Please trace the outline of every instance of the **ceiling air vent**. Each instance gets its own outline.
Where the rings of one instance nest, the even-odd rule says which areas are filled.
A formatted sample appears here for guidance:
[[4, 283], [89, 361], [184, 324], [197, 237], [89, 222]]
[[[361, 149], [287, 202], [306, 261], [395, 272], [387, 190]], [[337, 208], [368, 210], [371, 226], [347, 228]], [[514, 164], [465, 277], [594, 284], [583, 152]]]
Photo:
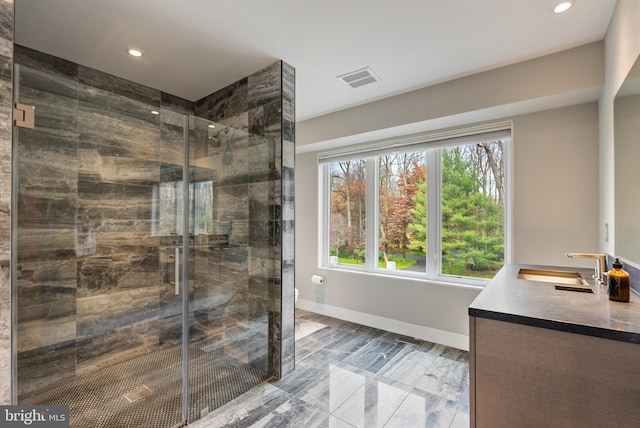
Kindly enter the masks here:
[[354, 88], [355, 88], [382, 80], [368, 67], [362, 69], [356, 70], [342, 75], [336, 76], [346, 84]]

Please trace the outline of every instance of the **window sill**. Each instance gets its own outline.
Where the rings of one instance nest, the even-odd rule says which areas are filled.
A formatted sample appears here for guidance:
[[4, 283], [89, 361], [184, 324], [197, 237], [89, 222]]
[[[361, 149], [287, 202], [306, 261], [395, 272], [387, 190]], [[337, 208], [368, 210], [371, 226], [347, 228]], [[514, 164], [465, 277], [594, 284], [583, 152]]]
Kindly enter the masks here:
[[389, 279], [406, 281], [411, 283], [420, 284], [428, 284], [469, 289], [480, 290], [484, 289], [491, 279], [465, 280], [458, 282], [450, 280], [450, 277], [442, 276], [437, 278], [427, 277], [426, 275], [418, 273], [398, 273], [398, 271], [392, 271], [395, 273], [388, 273], [383, 270], [372, 271], [368, 270], [363, 266], [359, 268], [357, 267], [346, 268], [342, 266], [330, 266], [326, 265], [317, 267], [320, 269], [338, 273], [354, 274]]

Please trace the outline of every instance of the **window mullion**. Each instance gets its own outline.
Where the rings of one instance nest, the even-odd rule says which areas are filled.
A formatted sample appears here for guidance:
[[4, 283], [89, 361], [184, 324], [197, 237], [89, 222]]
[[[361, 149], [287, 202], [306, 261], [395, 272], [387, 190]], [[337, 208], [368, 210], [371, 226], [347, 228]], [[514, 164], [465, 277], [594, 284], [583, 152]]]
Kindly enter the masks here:
[[436, 278], [441, 272], [440, 266], [441, 262], [441, 168], [441, 149], [431, 149], [427, 151], [427, 252], [427, 276], [430, 278]]
[[366, 266], [367, 270], [372, 271], [377, 267], [378, 256], [379, 202], [379, 195], [378, 188], [379, 178], [378, 157], [366, 158], [366, 234]]
[[329, 265], [330, 234], [331, 236], [330, 221], [330, 193], [331, 189], [330, 176], [330, 164], [322, 165], [321, 181], [318, 184], [318, 189], [322, 198], [318, 215], [319, 221], [321, 226], [318, 232], [318, 241], [321, 245], [318, 251], [318, 266]]

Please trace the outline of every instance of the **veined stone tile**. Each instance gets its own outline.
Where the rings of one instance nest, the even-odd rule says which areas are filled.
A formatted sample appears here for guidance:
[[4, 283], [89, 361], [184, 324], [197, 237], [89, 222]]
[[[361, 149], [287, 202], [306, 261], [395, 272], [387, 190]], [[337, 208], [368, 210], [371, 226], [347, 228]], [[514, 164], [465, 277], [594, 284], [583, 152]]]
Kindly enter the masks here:
[[77, 299], [77, 321], [78, 339], [84, 339], [104, 335], [127, 327], [151, 321], [157, 317], [159, 291], [157, 286], [112, 292], [88, 297], [81, 297]]
[[182, 115], [194, 115], [194, 103], [185, 99], [169, 94], [162, 92], [160, 94], [162, 108], [165, 108], [181, 114]]
[[[287, 142], [294, 143], [295, 141], [295, 107], [290, 103], [283, 101], [283, 110], [282, 133], [282, 139]], [[293, 167], [293, 163], [287, 166]]]
[[15, 63], [20, 65], [20, 68], [27, 67], [71, 79], [77, 81], [78, 75], [78, 68], [77, 64], [21, 45], [15, 44], [14, 59]]
[[298, 310], [296, 308], [296, 315], [295, 334], [296, 342], [327, 327], [326, 325], [312, 321], [307, 320], [303, 319], [297, 315]]
[[76, 340], [76, 317], [74, 313], [70, 315], [58, 318], [22, 321], [18, 325], [17, 331], [18, 337], [18, 351], [19, 353], [44, 347], [55, 346], [61, 343]]
[[19, 244], [17, 249], [18, 253], [18, 264], [27, 261], [52, 260], [61, 260], [75, 257], [76, 240], [75, 235], [75, 231], [72, 225], [63, 225], [47, 224], [46, 222], [30, 223], [23, 227], [18, 227]]
[[92, 88], [98, 88], [104, 92], [113, 93], [120, 100], [113, 106], [119, 109], [127, 104], [129, 100], [133, 100], [151, 107], [159, 108], [161, 101], [160, 91], [145, 86], [128, 80], [111, 75], [101, 71], [80, 65], [78, 67], [78, 78], [81, 83]]
[[93, 255], [81, 258], [78, 262], [77, 274], [78, 278], [77, 294], [78, 298], [82, 298], [122, 291], [133, 292], [134, 289], [139, 289], [141, 293], [152, 293], [147, 288], [158, 287], [162, 281], [158, 269], [158, 249], [153, 247], [145, 247], [127, 246], [123, 245], [116, 245], [110, 253]]
[[332, 414], [342, 406], [352, 395], [366, 384], [369, 374], [355, 368], [329, 362], [329, 375], [318, 383], [310, 387], [298, 395], [298, 398], [323, 410]]
[[251, 183], [248, 185], [249, 207], [249, 217], [253, 220], [261, 220], [261, 221], [276, 220], [273, 216], [274, 206], [271, 202], [271, 193], [270, 195], [271, 182], [266, 182]]
[[235, 226], [236, 220], [249, 219], [249, 188], [248, 184], [236, 184], [238, 185], [220, 186], [216, 186], [213, 191], [213, 213], [214, 219], [220, 222], [229, 222], [229, 228], [231, 229]]
[[258, 421], [286, 402], [291, 396], [291, 395], [269, 384], [266, 384], [260, 387], [252, 389], [241, 397], [241, 400], [232, 401], [222, 406], [200, 420], [189, 425], [194, 428], [208, 428], [228, 426], [250, 426]]
[[66, 319], [71, 319], [75, 321], [76, 309], [76, 303], [75, 296], [72, 296], [72, 298], [62, 299], [48, 303], [36, 304], [29, 306], [23, 306], [19, 307], [17, 312], [18, 314], [17, 318], [19, 323], [38, 322], [46, 322], [50, 321], [55, 322], [59, 322]]
[[440, 356], [436, 358], [433, 363], [417, 383], [416, 388], [421, 390], [459, 403], [463, 398], [469, 384], [469, 367], [467, 362], [448, 359]]
[[295, 254], [294, 250], [295, 244], [294, 221], [290, 220], [285, 220], [287, 221], [282, 221], [282, 237], [281, 241], [282, 251], [282, 257], [283, 263], [289, 261], [293, 261], [295, 258]]
[[252, 425], [252, 427], [283, 427], [287, 426], [292, 427], [322, 427], [328, 425], [329, 414], [295, 397], [287, 401], [270, 413]]
[[332, 414], [358, 428], [383, 427], [406, 398], [412, 390], [410, 386], [397, 382], [393, 382], [376, 377], [366, 379], [366, 384], [359, 389]]
[[345, 363], [350, 364], [372, 373], [376, 373], [398, 353], [404, 346], [402, 343], [394, 344], [374, 339], [342, 360]]
[[248, 163], [251, 174], [250, 182], [253, 183], [260, 181], [268, 182], [269, 179], [273, 179], [275, 167], [274, 160], [274, 152], [275, 154], [274, 142], [269, 138], [261, 138], [261, 144], [251, 144], [248, 148], [248, 154], [249, 158]]
[[78, 107], [78, 129], [80, 141], [111, 146], [137, 154], [137, 158], [152, 160], [158, 160], [160, 135], [160, 120], [158, 116], [150, 114], [147, 106], [139, 103], [131, 102], [121, 105], [122, 97], [96, 89], [80, 91], [80, 99]]
[[[13, 42], [13, 32], [14, 24], [13, 20], [14, 12], [14, 8], [13, 1], [3, 0], [0, 3], [0, 40], [11, 43]], [[3, 50], [1, 54], [4, 55], [10, 56], [11, 52], [9, 51]]]
[[328, 360], [318, 365], [314, 362], [307, 362], [303, 361], [296, 364], [296, 370], [292, 373], [284, 378], [271, 381], [270, 384], [297, 397], [302, 392], [315, 386], [321, 382], [328, 381], [331, 368]]
[[253, 145], [259, 145], [266, 137], [270, 137], [273, 141], [277, 141], [279, 145], [282, 138], [282, 102], [279, 100], [274, 100], [266, 104], [261, 105], [249, 110], [248, 114], [249, 122], [249, 130]]
[[247, 99], [248, 89], [247, 78], [244, 78], [222, 89], [195, 102], [195, 115], [215, 122], [220, 122], [227, 117], [235, 116], [248, 110], [248, 104]]
[[408, 396], [389, 420], [385, 426], [390, 428], [423, 427], [427, 428], [436, 427], [449, 427], [452, 421], [456, 411], [457, 403], [447, 399], [430, 394], [426, 392], [414, 389]]
[[[11, 325], [11, 302], [7, 300], [0, 300], [0, 374], [3, 370], [1, 369], [10, 367], [9, 362], [10, 358], [5, 359], [5, 357], [10, 357], [11, 345], [11, 336], [12, 332]], [[4, 355], [5, 350], [9, 350], [9, 355]]]
[[276, 61], [276, 62], [248, 76], [248, 92], [247, 96], [248, 102], [248, 109], [252, 109], [281, 99], [282, 93], [282, 61]]
[[11, 404], [11, 343], [10, 339], [11, 289], [10, 264], [11, 252], [9, 234], [11, 222], [11, 183], [12, 129], [11, 118], [12, 100], [13, 44], [13, 14], [14, 8], [13, 1], [2, 0], [0, 4], [0, 80], [3, 84], [0, 90], [0, 145], [0, 153], [0, 238], [5, 244], [0, 247], [0, 404], [6, 405]]
[[281, 64], [282, 70], [282, 95], [285, 102], [291, 103], [295, 103], [295, 68], [282, 60]]
[[[234, 132], [240, 132], [244, 133], [245, 137], [249, 140], [250, 136], [248, 132], [249, 128], [249, 116], [248, 111], [244, 111], [233, 115], [222, 118], [216, 121], [207, 120], [206, 123], [215, 125], [216, 129], [220, 126], [230, 128], [234, 130]], [[212, 130], [211, 135], [216, 135]]]
[[160, 344], [154, 320], [124, 327], [118, 330], [100, 335], [77, 339], [77, 375], [106, 366], [118, 363], [157, 350]]
[[41, 304], [54, 303], [62, 300], [75, 299], [76, 295], [76, 274], [77, 262], [74, 258], [67, 259], [59, 259], [28, 261], [21, 261], [16, 268], [16, 275], [18, 299], [18, 303], [20, 307]]
[[[295, 163], [295, 144], [290, 141], [284, 140], [283, 145], [282, 157], [283, 169], [282, 176], [284, 181], [292, 187], [289, 188], [293, 189], [293, 183], [295, 179], [294, 171]], [[285, 192], [290, 196], [294, 196], [294, 192], [290, 191]]]
[[416, 350], [411, 346], [407, 345], [377, 372], [381, 376], [398, 381], [411, 386], [415, 386], [418, 381], [422, 378], [437, 358], [435, 354]]
[[35, 106], [35, 120], [36, 128], [32, 129], [24, 128], [20, 130], [27, 134], [34, 134], [42, 132], [71, 136], [76, 134], [78, 97], [79, 85], [73, 78], [55, 75], [25, 66], [19, 66], [16, 76], [20, 81], [20, 92], [19, 101], [24, 104]]
[[77, 153], [79, 165], [77, 176], [93, 183], [97, 188], [100, 183], [142, 184], [153, 185], [160, 182], [160, 164], [157, 159], [150, 159], [143, 157], [137, 152], [124, 147], [116, 147], [100, 144], [81, 142]]
[[19, 397], [23, 394], [40, 389], [63, 379], [75, 376], [76, 372], [76, 343], [74, 339], [70, 341], [59, 343], [49, 346], [35, 349], [19, 353], [17, 359], [18, 388], [19, 402], [22, 402]]

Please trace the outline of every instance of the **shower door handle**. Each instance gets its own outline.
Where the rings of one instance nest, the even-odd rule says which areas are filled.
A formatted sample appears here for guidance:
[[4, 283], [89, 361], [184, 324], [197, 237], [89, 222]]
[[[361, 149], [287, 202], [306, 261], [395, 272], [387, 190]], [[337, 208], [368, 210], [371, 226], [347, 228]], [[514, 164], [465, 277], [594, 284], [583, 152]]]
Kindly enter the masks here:
[[175, 276], [174, 281], [175, 287], [174, 291], [175, 295], [179, 295], [180, 291], [180, 248], [176, 246], [174, 255], [175, 261], [175, 269], [174, 267], [175, 272]]

